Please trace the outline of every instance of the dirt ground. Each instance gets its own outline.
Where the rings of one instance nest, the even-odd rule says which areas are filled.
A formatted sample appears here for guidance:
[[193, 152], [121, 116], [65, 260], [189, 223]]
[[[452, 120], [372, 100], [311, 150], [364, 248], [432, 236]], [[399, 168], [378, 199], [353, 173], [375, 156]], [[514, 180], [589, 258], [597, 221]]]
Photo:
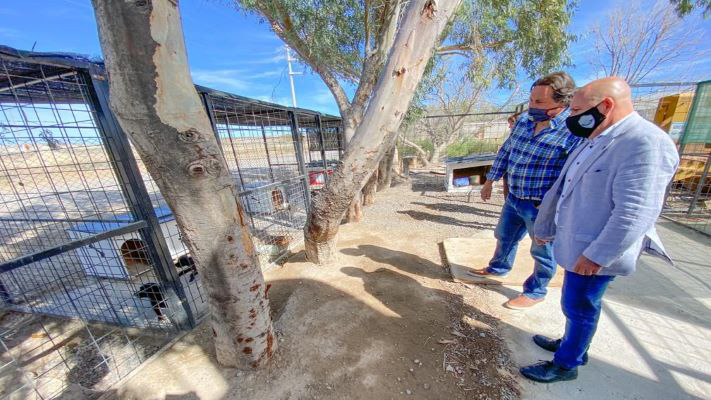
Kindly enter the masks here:
[[378, 194], [376, 205], [366, 208], [364, 223], [342, 226], [339, 243], [342, 258], [334, 266], [318, 267], [306, 262], [303, 253], [297, 253], [283, 266], [266, 274], [267, 281], [273, 286], [269, 292], [280, 348], [272, 363], [265, 369], [255, 372], [220, 369], [215, 361], [206, 325], [186, 336], [154, 361], [149, 363], [107, 398], [140, 399], [391, 399], [402, 397], [424, 399], [515, 399], [520, 397], [517, 374], [509, 353], [499, 333], [498, 320], [472, 306], [475, 294], [471, 287], [453, 282], [444, 266], [439, 242], [448, 237], [473, 235], [482, 230], [493, 229], [502, 200], [501, 194], [489, 204], [468, 203], [466, 194], [448, 194], [443, 191], [443, 176], [421, 172], [413, 175], [411, 179]]

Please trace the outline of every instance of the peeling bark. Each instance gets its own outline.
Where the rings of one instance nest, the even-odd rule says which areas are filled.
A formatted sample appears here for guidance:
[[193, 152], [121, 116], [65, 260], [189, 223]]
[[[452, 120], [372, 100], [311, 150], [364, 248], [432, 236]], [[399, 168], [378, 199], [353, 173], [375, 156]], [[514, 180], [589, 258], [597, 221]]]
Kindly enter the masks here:
[[362, 193], [358, 193], [349, 206], [344, 221], [346, 223], [357, 223], [362, 222], [363, 216], [363, 206]]
[[439, 37], [461, 0], [412, 0], [408, 5], [394, 40], [394, 44], [376, 84], [364, 116], [348, 146], [341, 163], [326, 186], [312, 204], [304, 231], [307, 256], [313, 262], [321, 264], [331, 262], [334, 256], [335, 240], [339, 225], [351, 202], [368, 180], [385, 152], [393, 145], [400, 125]]
[[375, 195], [377, 190], [378, 184], [378, 168], [372, 174], [370, 178], [367, 182], [363, 189], [363, 205], [367, 206], [371, 205], [375, 203]]
[[93, 0], [101, 43], [110, 79], [110, 103], [121, 127], [128, 135], [173, 212], [186, 244], [190, 250], [208, 295], [217, 361], [226, 367], [253, 368], [264, 365], [276, 348], [263, 277], [242, 207], [237, 200], [237, 191], [200, 99], [192, 83], [188, 67], [179, 12], [176, 0], [121, 1], [115, 0]]
[[380, 162], [378, 169], [378, 178], [377, 191], [381, 191], [391, 187], [392, 182], [393, 164], [397, 147], [393, 146], [385, 155]]

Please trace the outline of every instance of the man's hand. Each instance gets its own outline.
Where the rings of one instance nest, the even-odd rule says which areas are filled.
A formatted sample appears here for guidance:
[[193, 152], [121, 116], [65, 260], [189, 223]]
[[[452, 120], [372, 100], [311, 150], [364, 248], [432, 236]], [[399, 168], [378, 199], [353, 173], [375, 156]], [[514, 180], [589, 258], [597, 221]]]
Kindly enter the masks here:
[[487, 180], [484, 184], [481, 190], [480, 196], [483, 201], [488, 201], [491, 197], [493, 186], [493, 181]]
[[503, 191], [504, 199], [507, 199], [509, 191], [508, 188], [507, 175], [504, 175], [503, 178]]
[[586, 275], [588, 276], [597, 274], [601, 268], [601, 266], [590, 260], [584, 256], [581, 255], [578, 259], [574, 268], [574, 272], [580, 275]]
[[542, 246], [550, 242], [550, 240], [538, 238], [539, 237], [534, 237], [534, 240], [537, 245]]

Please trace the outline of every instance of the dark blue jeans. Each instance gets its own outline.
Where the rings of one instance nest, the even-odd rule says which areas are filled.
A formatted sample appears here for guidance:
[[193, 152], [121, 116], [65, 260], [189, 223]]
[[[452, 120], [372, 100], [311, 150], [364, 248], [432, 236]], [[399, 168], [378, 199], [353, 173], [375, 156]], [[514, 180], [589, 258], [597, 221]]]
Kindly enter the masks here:
[[[491, 274], [502, 275], [508, 273], [512, 268], [515, 258], [518, 244], [527, 231], [533, 240], [533, 229], [538, 210], [532, 201], [519, 199], [509, 194], [505, 202], [495, 232], [497, 240], [497, 247], [487, 269]], [[547, 293], [547, 285], [555, 273], [557, 265], [554, 259], [551, 242], [541, 246], [536, 244], [534, 239], [530, 251], [535, 262], [534, 271], [525, 282], [523, 286], [523, 294], [530, 298], [535, 299], [543, 298]]]
[[587, 352], [596, 330], [601, 310], [603, 293], [615, 276], [596, 275], [588, 276], [580, 275], [566, 270], [563, 285], [561, 303], [563, 312], [566, 317], [566, 324], [565, 333], [562, 339], [561, 345], [554, 357], [554, 363], [565, 368], [574, 368], [582, 364], [583, 355]]

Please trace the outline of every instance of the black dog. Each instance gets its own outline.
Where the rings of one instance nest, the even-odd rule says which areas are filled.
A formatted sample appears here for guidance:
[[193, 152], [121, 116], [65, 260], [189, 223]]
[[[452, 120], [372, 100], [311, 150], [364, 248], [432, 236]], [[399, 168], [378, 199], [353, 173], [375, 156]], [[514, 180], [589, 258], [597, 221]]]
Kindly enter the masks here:
[[166, 302], [159, 285], [156, 283], [147, 283], [140, 286], [139, 291], [136, 292], [136, 296], [140, 298], [148, 298], [154, 311], [160, 321], [166, 319], [161, 308], [167, 308]]
[[189, 282], [193, 282], [198, 274], [193, 258], [187, 255], [183, 255], [178, 258], [175, 264], [176, 269], [178, 269], [178, 276], [181, 276], [185, 274], [190, 274], [189, 278]]

